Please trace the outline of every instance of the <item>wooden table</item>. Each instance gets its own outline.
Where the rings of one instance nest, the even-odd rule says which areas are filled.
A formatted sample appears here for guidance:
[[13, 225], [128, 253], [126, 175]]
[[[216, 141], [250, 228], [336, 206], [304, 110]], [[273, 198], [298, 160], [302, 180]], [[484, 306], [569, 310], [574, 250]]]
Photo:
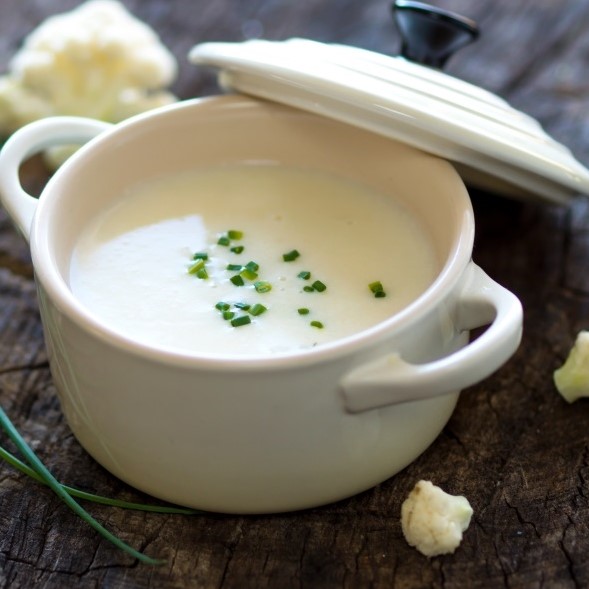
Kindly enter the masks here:
[[[168, 559], [162, 567], [140, 565], [102, 539], [71, 513], [52, 493], [4, 464], [0, 464], [0, 588], [282, 588], [431, 588], [568, 588], [589, 586], [589, 400], [567, 405], [554, 389], [551, 372], [563, 362], [578, 331], [589, 327], [589, 202], [581, 195], [566, 208], [536, 203], [523, 203], [472, 191], [478, 229], [473, 259], [497, 280], [519, 296], [525, 309], [524, 339], [517, 354], [493, 376], [464, 392], [452, 419], [434, 444], [407, 469], [374, 489], [333, 505], [293, 514], [239, 517], [152, 515], [92, 505], [87, 508], [110, 529], [141, 550]], [[589, 2], [585, 0], [439, 0], [438, 4], [476, 19], [484, 32], [479, 41], [453, 57], [446, 71], [502, 95], [518, 108], [537, 118], [553, 136], [570, 147], [579, 160], [589, 165], [589, 89], [585, 64], [589, 48]], [[96, 492], [139, 501], [149, 500], [104, 471], [82, 450], [64, 422], [47, 364], [28, 248], [0, 212], [0, 403], [59, 480]], [[180, 61], [180, 75], [173, 89], [182, 98], [217, 92], [213, 78], [188, 65], [185, 55], [194, 43], [207, 40], [240, 40], [253, 35], [276, 39], [298, 36], [346, 43], [395, 54], [400, 44], [386, 0], [261, 0], [246, 2], [191, 0], [125, 0], [131, 10], [155, 28]], [[401, 503], [417, 479], [430, 479], [450, 492], [467, 496], [476, 514], [456, 554], [428, 560], [405, 543], [399, 521]], [[75, 0], [2, 0], [0, 7], [0, 64], [4, 67], [26, 33], [48, 15], [74, 7]], [[24, 169], [25, 182], [38, 189], [44, 178], [37, 165]]]

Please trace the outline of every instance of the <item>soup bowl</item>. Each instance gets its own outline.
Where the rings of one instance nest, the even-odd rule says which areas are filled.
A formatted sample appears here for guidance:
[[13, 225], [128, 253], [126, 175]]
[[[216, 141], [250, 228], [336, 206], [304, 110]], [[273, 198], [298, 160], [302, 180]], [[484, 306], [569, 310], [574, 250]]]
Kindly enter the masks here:
[[[518, 298], [489, 278], [471, 259], [474, 234], [473, 211], [464, 183], [448, 162], [387, 138], [332, 120], [282, 105], [242, 96], [224, 96], [190, 100], [158, 109], [112, 126], [84, 118], [56, 117], [34, 122], [14, 133], [0, 153], [0, 186], [2, 203], [30, 245], [51, 372], [67, 422], [83, 447], [111, 473], [142, 491], [177, 504], [224, 513], [263, 513], [295, 510], [329, 503], [371, 488], [407, 466], [434, 441], [451, 416], [461, 390], [489, 376], [515, 352], [521, 337], [522, 313]], [[106, 325], [77, 299], [70, 288], [69, 273], [73, 249], [84, 227], [135, 184], [165, 175], [224, 163], [269, 161], [328, 172], [386, 194], [412, 213], [428, 231], [439, 264], [432, 284], [405, 308], [368, 329], [311, 349], [263, 357], [234, 358], [205, 356], [150, 346]], [[26, 193], [19, 180], [19, 167], [27, 157], [50, 146], [77, 142], [84, 145], [53, 174], [38, 200]], [[469, 343], [469, 330], [488, 325], [483, 334]]]

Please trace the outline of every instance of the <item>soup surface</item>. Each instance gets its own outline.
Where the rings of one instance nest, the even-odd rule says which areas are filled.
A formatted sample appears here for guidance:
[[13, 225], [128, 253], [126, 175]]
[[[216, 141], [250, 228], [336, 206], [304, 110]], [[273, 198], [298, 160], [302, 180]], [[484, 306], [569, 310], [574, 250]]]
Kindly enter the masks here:
[[348, 336], [377, 324], [409, 304], [431, 284], [436, 275], [436, 260], [431, 242], [415, 218], [386, 196], [327, 174], [269, 164], [242, 164], [183, 173], [134, 187], [83, 231], [72, 256], [69, 283], [75, 296], [105, 325], [137, 341], [160, 348], [217, 357], [260, 357], [299, 351]]

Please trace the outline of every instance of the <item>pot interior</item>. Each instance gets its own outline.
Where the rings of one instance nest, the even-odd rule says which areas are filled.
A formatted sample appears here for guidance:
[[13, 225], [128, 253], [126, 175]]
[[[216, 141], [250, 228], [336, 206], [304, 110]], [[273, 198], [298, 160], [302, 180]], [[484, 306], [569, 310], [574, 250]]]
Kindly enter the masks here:
[[361, 184], [377, 192], [390, 196], [417, 219], [430, 239], [435, 253], [435, 284], [456, 265], [463, 265], [470, 257], [472, 246], [472, 211], [464, 184], [449, 163], [403, 144], [336, 121], [273, 103], [237, 96], [229, 96], [189, 101], [141, 116], [118, 125], [83, 148], [55, 175], [43, 194], [37, 215], [43, 220], [37, 224], [38, 239], [32, 243], [34, 256], [50, 256], [40, 264], [54, 264], [66, 298], [70, 295], [68, 285], [72, 251], [86, 226], [133, 187], [162, 177], [226, 164], [271, 162], [293, 167], [321, 171]]

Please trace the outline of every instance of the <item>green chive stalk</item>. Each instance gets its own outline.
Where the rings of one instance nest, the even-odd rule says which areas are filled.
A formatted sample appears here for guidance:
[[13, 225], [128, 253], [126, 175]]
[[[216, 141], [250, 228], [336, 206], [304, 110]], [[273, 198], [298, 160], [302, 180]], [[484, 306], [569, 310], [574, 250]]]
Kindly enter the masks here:
[[138, 551], [114, 535], [96, 520], [81, 506], [71, 496], [45, 466], [18, 432], [4, 410], [0, 406], [0, 425], [5, 432], [26, 459], [29, 465], [51, 490], [75, 513], [102, 536], [114, 545], [141, 562], [146, 564], [157, 565], [165, 563], [165, 560], [152, 558]]
[[[115, 499], [83, 491], [74, 487], [61, 484], [62, 488], [70, 495], [77, 498], [99, 504], [127, 509], [164, 514], [175, 514], [192, 515], [200, 513], [204, 513], [197, 510], [166, 505], [162, 506], [138, 503]], [[0, 458], [12, 466], [17, 470], [42, 484], [47, 485], [46, 481], [35, 471], [4, 448], [0, 446]]]

